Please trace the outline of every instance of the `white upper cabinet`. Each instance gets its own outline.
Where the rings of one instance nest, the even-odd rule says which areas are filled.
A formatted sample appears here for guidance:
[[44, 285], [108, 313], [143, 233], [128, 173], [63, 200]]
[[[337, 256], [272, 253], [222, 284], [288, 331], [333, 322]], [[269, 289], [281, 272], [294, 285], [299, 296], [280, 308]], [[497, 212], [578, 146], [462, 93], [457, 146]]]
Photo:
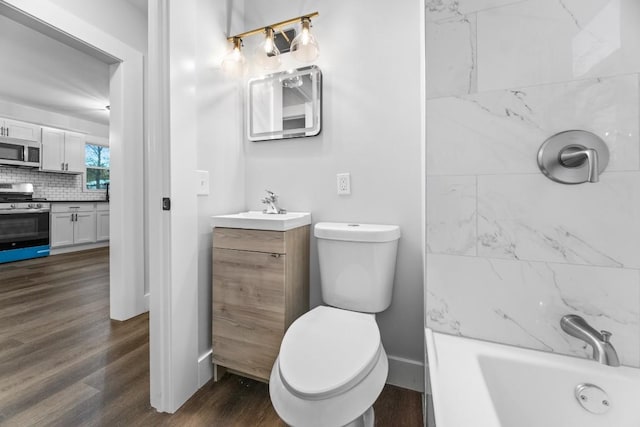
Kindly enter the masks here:
[[85, 135], [71, 132], [65, 132], [65, 160], [67, 164], [66, 170], [70, 172], [83, 173], [85, 170]]
[[77, 173], [83, 173], [85, 170], [85, 135], [77, 133], [42, 127], [42, 161], [41, 170], [54, 172]]
[[64, 170], [64, 148], [65, 138], [64, 131], [47, 128], [42, 128], [42, 146], [41, 169], [47, 171], [60, 171]]
[[17, 121], [9, 119], [0, 118], [0, 136], [20, 140], [39, 141], [40, 126], [34, 124]]

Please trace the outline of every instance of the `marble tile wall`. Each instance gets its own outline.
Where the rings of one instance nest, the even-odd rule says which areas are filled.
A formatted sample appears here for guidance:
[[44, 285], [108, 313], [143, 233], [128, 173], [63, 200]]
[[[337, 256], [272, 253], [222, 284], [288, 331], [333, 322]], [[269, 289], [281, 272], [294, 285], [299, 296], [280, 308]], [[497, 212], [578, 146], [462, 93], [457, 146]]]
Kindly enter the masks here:
[[[558, 323], [563, 314], [578, 313], [598, 329], [609, 329], [623, 364], [640, 367], [640, 2], [635, 0], [431, 0], [426, 4], [427, 92], [427, 273], [426, 288], [427, 326], [443, 332], [587, 358], [591, 348], [562, 332]], [[536, 161], [537, 149], [548, 136], [568, 129], [584, 129], [603, 137], [611, 152], [610, 162], [599, 184], [561, 185], [540, 174]]]

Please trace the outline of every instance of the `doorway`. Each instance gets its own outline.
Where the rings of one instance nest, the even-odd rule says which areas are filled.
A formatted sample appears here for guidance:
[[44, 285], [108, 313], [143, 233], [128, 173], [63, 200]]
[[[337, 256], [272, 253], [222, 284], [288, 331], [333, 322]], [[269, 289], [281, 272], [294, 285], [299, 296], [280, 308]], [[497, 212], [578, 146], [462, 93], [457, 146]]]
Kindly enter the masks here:
[[109, 209], [110, 247], [110, 315], [113, 320], [125, 320], [148, 310], [148, 296], [145, 291], [144, 262], [144, 193], [142, 188], [144, 180], [143, 153], [144, 146], [143, 135], [143, 55], [114, 37], [94, 27], [49, 1], [32, 2], [19, 0], [0, 1], [0, 13], [12, 20], [63, 43], [109, 65], [109, 128], [108, 135], [111, 161], [110, 170], [111, 175]]

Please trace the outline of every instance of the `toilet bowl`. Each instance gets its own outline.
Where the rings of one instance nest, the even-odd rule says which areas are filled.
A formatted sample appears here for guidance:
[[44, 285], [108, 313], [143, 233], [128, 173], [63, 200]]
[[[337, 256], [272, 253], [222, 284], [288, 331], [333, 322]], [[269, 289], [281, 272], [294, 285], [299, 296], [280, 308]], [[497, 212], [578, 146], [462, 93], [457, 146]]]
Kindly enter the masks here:
[[271, 371], [269, 387], [272, 404], [283, 421], [292, 426], [317, 427], [369, 427], [374, 425], [374, 412], [372, 406], [384, 387], [388, 372], [388, 360], [382, 344], [374, 313], [383, 311], [390, 305], [398, 242], [400, 231], [398, 226], [345, 223], [317, 223], [313, 231], [317, 240], [323, 301], [329, 306], [319, 306], [301, 316], [290, 325], [283, 338], [278, 356]]
[[280, 353], [272, 370], [269, 384], [272, 404], [284, 422], [292, 426], [372, 426], [374, 418], [372, 406], [384, 386], [388, 371], [388, 360], [382, 345], [378, 328], [373, 314], [354, 312], [331, 307], [319, 306], [297, 319], [289, 328], [282, 343]]

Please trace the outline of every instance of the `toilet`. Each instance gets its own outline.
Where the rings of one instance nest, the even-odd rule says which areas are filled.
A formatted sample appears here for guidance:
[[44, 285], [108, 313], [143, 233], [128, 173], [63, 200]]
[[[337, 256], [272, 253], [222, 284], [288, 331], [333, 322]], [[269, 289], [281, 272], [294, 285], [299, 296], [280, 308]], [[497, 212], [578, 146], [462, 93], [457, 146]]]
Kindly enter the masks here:
[[272, 403], [280, 418], [290, 426], [355, 427], [374, 426], [373, 404], [384, 387], [388, 371], [388, 360], [382, 344], [375, 314], [388, 308], [391, 302], [398, 241], [400, 237], [400, 228], [394, 225], [352, 224], [323, 222], [315, 225], [314, 234], [317, 239], [322, 295], [323, 300], [327, 305], [316, 307], [293, 322], [285, 333], [278, 356], [271, 371], [269, 387]]

